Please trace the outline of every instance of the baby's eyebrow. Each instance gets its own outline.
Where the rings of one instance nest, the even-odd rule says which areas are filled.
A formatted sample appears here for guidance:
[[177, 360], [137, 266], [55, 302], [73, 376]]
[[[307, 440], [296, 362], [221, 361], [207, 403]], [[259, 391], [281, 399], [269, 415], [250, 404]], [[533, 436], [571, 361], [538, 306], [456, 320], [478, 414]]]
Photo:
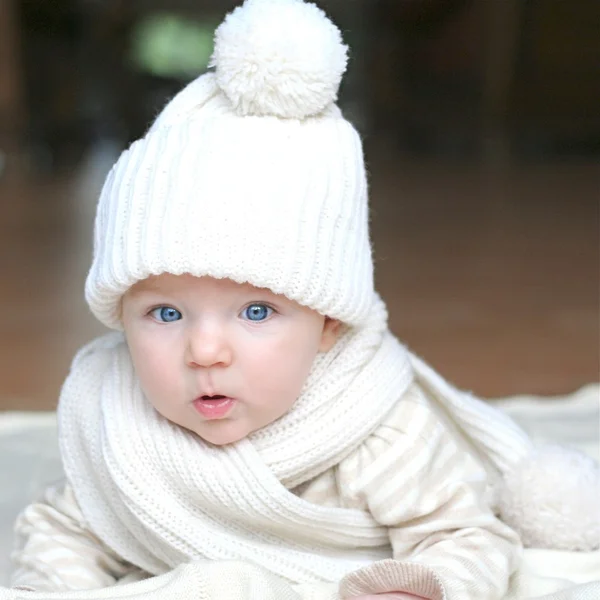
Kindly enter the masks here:
[[149, 285], [143, 286], [133, 286], [128, 292], [130, 296], [139, 296], [147, 294], [160, 294], [163, 292], [158, 287]]

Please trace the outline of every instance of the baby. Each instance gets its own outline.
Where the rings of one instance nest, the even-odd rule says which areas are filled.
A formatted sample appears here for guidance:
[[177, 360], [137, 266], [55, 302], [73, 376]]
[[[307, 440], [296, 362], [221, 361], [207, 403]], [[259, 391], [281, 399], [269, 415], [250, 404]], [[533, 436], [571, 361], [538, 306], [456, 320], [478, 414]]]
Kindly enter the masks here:
[[334, 103], [348, 56], [339, 31], [316, 6], [297, 0], [249, 0], [228, 16], [215, 34], [214, 71], [197, 78], [169, 102], [146, 135], [123, 153], [106, 179], [97, 210], [93, 263], [86, 282], [86, 298], [95, 316], [115, 331], [92, 342], [77, 354], [61, 394], [58, 417], [65, 482], [48, 490], [44, 500], [28, 507], [18, 518], [13, 588], [48, 592], [140, 585], [148, 597], [175, 573], [196, 578], [190, 597], [239, 600], [243, 598], [491, 600], [503, 598], [528, 536], [542, 546], [546, 524], [524, 528], [507, 494], [503, 478], [531, 452], [531, 442], [512, 422], [483, 403], [455, 389], [400, 344], [388, 330], [385, 306], [374, 290], [364, 161], [359, 137]]

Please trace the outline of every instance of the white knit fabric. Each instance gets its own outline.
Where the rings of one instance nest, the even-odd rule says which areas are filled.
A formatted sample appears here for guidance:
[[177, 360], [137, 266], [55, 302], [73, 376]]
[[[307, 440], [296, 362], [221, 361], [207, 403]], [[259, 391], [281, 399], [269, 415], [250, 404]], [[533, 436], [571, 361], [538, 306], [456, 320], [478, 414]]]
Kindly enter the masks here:
[[231, 12], [215, 33], [215, 48], [212, 63], [217, 69], [217, 81], [240, 115], [274, 115], [286, 118], [302, 118], [315, 115], [336, 100], [339, 85], [347, 64], [347, 47], [343, 45], [340, 32], [316, 5], [293, 0], [247, 0], [245, 4]]
[[119, 555], [150, 573], [159, 574], [191, 560], [248, 560], [294, 582], [339, 581], [346, 573], [390, 555], [388, 532], [366, 511], [323, 507], [301, 500], [289, 490], [339, 462], [373, 431], [413, 381], [407, 352], [387, 330], [384, 304], [378, 301], [365, 328], [347, 331], [331, 351], [318, 357], [302, 394], [290, 412], [277, 421], [233, 445], [216, 447], [161, 417], [146, 400], [136, 378], [126, 344], [119, 333], [99, 339], [81, 351], [64, 386], [59, 405], [60, 443], [64, 466], [81, 509], [94, 532]]
[[[448, 551], [453, 567], [386, 560], [393, 553], [390, 531], [371, 509], [317, 505], [290, 492], [340, 463], [375, 432], [415, 380], [435, 400], [437, 412], [469, 443], [490, 473], [506, 475], [532, 451], [531, 443], [516, 425], [468, 395], [456, 390], [398, 343], [388, 330], [385, 306], [375, 293], [368, 230], [367, 188], [360, 137], [334, 104], [347, 58], [339, 32], [318, 9], [299, 0], [249, 0], [219, 27], [214, 60], [216, 70], [193, 81], [168, 104], [144, 138], [125, 151], [105, 181], [96, 218], [93, 263], [86, 282], [86, 298], [94, 314], [109, 327], [120, 330], [120, 298], [131, 285], [153, 274], [167, 273], [226, 278], [267, 288], [345, 323], [344, 333], [331, 351], [318, 356], [300, 397], [286, 415], [236, 444], [216, 447], [161, 417], [144, 397], [122, 334], [112, 334], [94, 341], [77, 355], [60, 397], [59, 420], [62, 459], [82, 520], [64, 520], [67, 527], [86, 528], [122, 561], [160, 578], [76, 597], [261, 598], [329, 600], [375, 590], [405, 589], [435, 600], [464, 597], [445, 591], [439, 573], [462, 569], [472, 578], [472, 562], [462, 566], [463, 550]], [[28, 592], [0, 590], [0, 598], [30, 597]], [[449, 443], [443, 461], [460, 453]], [[427, 453], [411, 464], [427, 467]], [[43, 560], [29, 568], [43, 574]], [[481, 569], [492, 555], [484, 550]], [[459, 537], [474, 527], [458, 527]]]
[[147, 133], [123, 153], [105, 181], [97, 209], [93, 263], [86, 282], [86, 298], [95, 316], [110, 328], [120, 329], [119, 302], [124, 292], [137, 281], [162, 272], [226, 278], [267, 288], [353, 326], [364, 323], [373, 302], [373, 270], [368, 231], [367, 186], [360, 137], [334, 103], [347, 55], [337, 28], [315, 7], [296, 0], [250, 0], [218, 29], [215, 57], [216, 71], [199, 77], [173, 98]]
[[[383, 304], [377, 301], [364, 328], [349, 328], [330, 352], [318, 356], [301, 397], [287, 415], [234, 445], [215, 447], [161, 417], [146, 400], [135, 376], [129, 353], [121, 333], [102, 338], [80, 351], [64, 387], [59, 406], [61, 451], [66, 472], [87, 523], [105, 544], [128, 562], [156, 575], [192, 560], [239, 560], [256, 564], [292, 582], [337, 582], [347, 573], [391, 555], [388, 531], [366, 510], [321, 506], [304, 500], [289, 491], [342, 461], [371, 434], [405, 393], [415, 373], [421, 385], [431, 390], [442, 412], [447, 411], [452, 425], [471, 443], [489, 469], [499, 473], [527, 455], [531, 443], [516, 425], [485, 407], [480, 401], [458, 392], [431, 373], [388, 332]], [[509, 448], [511, 452], [496, 454], [494, 448]]]

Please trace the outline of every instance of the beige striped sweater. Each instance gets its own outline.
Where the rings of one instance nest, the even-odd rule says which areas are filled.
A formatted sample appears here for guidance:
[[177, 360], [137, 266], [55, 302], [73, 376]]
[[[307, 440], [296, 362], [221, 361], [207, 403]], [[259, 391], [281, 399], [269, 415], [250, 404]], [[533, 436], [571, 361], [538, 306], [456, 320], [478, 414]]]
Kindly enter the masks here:
[[[499, 599], [505, 595], [510, 575], [516, 571], [521, 554], [519, 537], [495, 516], [488, 506], [489, 477], [482, 465], [435, 407], [418, 384], [414, 383], [381, 425], [348, 457], [310, 481], [293, 490], [298, 496], [315, 504], [368, 510], [389, 532], [389, 556], [395, 560], [380, 563], [377, 573], [378, 585], [372, 592], [395, 591], [399, 572], [419, 575], [424, 565], [430, 567], [442, 583], [445, 597], [451, 600]], [[27, 507], [16, 522], [17, 545], [13, 557], [15, 568], [11, 584], [36, 590], [61, 591], [106, 587], [147, 576], [132, 565], [128, 564], [101, 542], [88, 527], [68, 483], [48, 490], [43, 500]]]

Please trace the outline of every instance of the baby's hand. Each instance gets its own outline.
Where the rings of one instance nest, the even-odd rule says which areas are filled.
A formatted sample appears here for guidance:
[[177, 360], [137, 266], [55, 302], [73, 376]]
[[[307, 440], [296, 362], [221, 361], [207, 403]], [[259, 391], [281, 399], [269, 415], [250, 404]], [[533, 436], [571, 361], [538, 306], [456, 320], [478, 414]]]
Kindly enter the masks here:
[[350, 600], [429, 600], [424, 597], [405, 592], [388, 592], [387, 593], [375, 594], [363, 595], [356, 597], [354, 597]]

